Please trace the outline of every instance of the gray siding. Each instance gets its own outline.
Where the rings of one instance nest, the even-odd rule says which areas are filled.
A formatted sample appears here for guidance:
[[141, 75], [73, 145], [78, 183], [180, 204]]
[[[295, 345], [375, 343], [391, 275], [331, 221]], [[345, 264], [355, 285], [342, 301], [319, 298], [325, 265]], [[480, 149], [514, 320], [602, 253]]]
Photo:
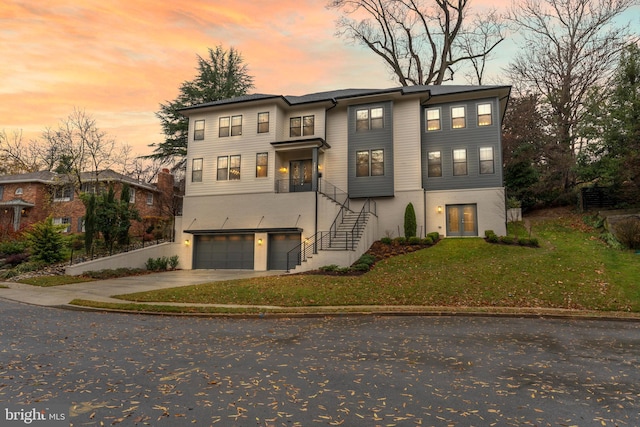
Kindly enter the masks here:
[[[479, 188], [501, 187], [503, 181], [502, 172], [501, 129], [499, 104], [497, 98], [492, 98], [439, 104], [431, 104], [423, 107], [421, 117], [421, 141], [422, 181], [423, 188], [428, 190], [470, 189]], [[494, 174], [480, 174], [479, 152], [481, 147], [492, 147], [494, 158]], [[467, 157], [467, 175], [461, 176], [453, 176], [453, 153], [454, 149], [466, 149]], [[440, 151], [442, 162], [442, 177], [428, 177], [428, 152]], [[426, 109], [440, 107], [441, 123], [441, 130], [426, 132]], [[492, 124], [487, 126], [477, 126], [477, 105], [488, 102], [492, 103]], [[462, 129], [451, 129], [451, 107], [465, 106], [466, 112], [466, 127]]]
[[[348, 110], [348, 190], [350, 198], [394, 196], [394, 180], [393, 133], [393, 106], [391, 101], [350, 106]], [[366, 150], [375, 150], [384, 149], [384, 176], [378, 176], [356, 177], [356, 152]], [[375, 108], [384, 107], [384, 124], [382, 129], [378, 129], [356, 132], [356, 111], [365, 108]]]

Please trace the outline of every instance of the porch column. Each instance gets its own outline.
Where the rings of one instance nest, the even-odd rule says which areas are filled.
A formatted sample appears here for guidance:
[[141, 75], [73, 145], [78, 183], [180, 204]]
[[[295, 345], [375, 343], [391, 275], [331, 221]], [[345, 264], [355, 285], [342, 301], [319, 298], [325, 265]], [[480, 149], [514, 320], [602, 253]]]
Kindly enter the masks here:
[[313, 149], [312, 147], [312, 186], [311, 190], [315, 192], [318, 191], [318, 151], [319, 153], [318, 147], [314, 147]]
[[14, 231], [18, 231], [18, 230], [20, 226], [21, 210], [21, 206], [15, 206], [13, 207], [14, 211], [13, 224]]

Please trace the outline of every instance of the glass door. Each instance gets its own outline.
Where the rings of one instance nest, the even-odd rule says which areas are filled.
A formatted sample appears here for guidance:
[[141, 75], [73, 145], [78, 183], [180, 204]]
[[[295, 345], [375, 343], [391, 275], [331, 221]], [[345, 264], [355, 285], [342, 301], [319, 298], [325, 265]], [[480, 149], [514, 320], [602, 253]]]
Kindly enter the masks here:
[[470, 205], [450, 205], [446, 207], [447, 223], [447, 236], [478, 236], [477, 225], [477, 207], [474, 203]]
[[311, 191], [312, 187], [312, 160], [298, 160], [290, 162], [290, 184], [289, 191], [294, 192]]

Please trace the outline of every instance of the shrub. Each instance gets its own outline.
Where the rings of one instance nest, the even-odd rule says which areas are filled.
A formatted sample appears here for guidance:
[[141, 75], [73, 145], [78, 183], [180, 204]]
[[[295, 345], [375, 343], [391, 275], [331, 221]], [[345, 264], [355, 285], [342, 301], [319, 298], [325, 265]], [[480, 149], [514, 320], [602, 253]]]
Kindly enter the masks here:
[[490, 243], [497, 243], [501, 240], [500, 239], [496, 234], [492, 234], [488, 236], [487, 239]]
[[528, 238], [521, 238], [519, 239], [518, 240], [518, 244], [522, 246], [531, 246], [531, 240]]
[[64, 260], [64, 249], [65, 243], [64, 238], [60, 231], [65, 226], [54, 225], [52, 216], [43, 221], [33, 224], [31, 228], [25, 233], [28, 244], [31, 250], [33, 260], [37, 261], [41, 261], [47, 264], [58, 262]]
[[147, 270], [154, 271], [166, 271], [168, 268], [169, 262], [169, 258], [163, 256], [163, 257], [152, 259], [154, 258], [150, 258], [146, 261], [145, 266]]
[[375, 257], [372, 255], [368, 254], [364, 254], [357, 260], [355, 264], [365, 264], [370, 266], [374, 264], [375, 262]]
[[614, 227], [614, 233], [617, 239], [621, 244], [630, 249], [640, 249], [640, 218], [634, 217], [628, 217], [617, 222]]
[[413, 236], [408, 239], [408, 243], [411, 245], [418, 245], [421, 243], [421, 239], [419, 237]]
[[431, 238], [434, 243], [438, 241], [440, 238], [439, 232], [431, 232], [427, 234], [427, 237]]
[[370, 269], [370, 265], [365, 263], [358, 263], [351, 267], [351, 270], [356, 271], [369, 271]]
[[540, 247], [539, 242], [537, 238], [529, 238], [530, 246], [536, 247]]
[[487, 238], [491, 236], [491, 235], [495, 235], [495, 232], [492, 230], [485, 230], [485, 237], [487, 237]]
[[0, 279], [6, 280], [16, 276], [19, 274], [18, 272], [12, 269], [11, 270], [1, 271], [0, 274]]
[[178, 255], [174, 255], [169, 258], [169, 266], [171, 270], [175, 270], [177, 267], [179, 263], [179, 259]]
[[432, 245], [434, 243], [431, 237], [424, 237], [426, 238], [421, 239], [420, 243], [424, 245]]
[[9, 255], [19, 254], [25, 252], [27, 245], [25, 241], [12, 240], [8, 241], [0, 242], [0, 254]]
[[500, 236], [499, 241], [505, 244], [512, 244], [515, 242], [515, 238], [511, 236]]
[[349, 272], [350, 268], [348, 267], [338, 267], [335, 271], [339, 273], [345, 273]]
[[390, 245], [392, 243], [392, 239], [389, 237], [383, 237], [380, 241], [385, 244], [389, 244]]
[[405, 209], [404, 222], [404, 230], [406, 238], [410, 238], [416, 236], [417, 224], [415, 211], [412, 203], [409, 203]]
[[4, 260], [5, 263], [11, 265], [11, 266], [15, 266], [22, 263], [27, 261], [29, 259], [29, 255], [25, 253], [17, 253], [9, 256]]
[[404, 237], [398, 237], [394, 239], [394, 241], [396, 244], [403, 245], [406, 243], [406, 238]]
[[13, 269], [17, 274], [20, 274], [39, 270], [43, 268], [47, 263], [40, 261], [32, 261], [28, 262], [25, 262], [18, 265]]
[[130, 268], [118, 268], [116, 269], [106, 269], [94, 271], [88, 271], [82, 274], [82, 276], [88, 277], [99, 280], [130, 276], [144, 273], [146, 271], [142, 269]]
[[338, 265], [332, 264], [330, 265], [328, 265], [320, 267], [319, 270], [326, 272], [332, 272], [336, 271], [340, 268]]

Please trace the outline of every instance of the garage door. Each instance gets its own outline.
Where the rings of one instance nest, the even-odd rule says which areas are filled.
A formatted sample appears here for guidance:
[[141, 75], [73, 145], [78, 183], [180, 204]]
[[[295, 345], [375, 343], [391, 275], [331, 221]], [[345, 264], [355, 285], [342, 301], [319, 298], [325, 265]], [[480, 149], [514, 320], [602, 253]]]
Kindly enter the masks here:
[[235, 235], [205, 235], [195, 236], [194, 251], [194, 264], [193, 268], [198, 269], [254, 269], [254, 234], [237, 234]]
[[285, 233], [281, 234], [269, 234], [268, 257], [268, 270], [287, 270], [287, 253], [294, 248], [298, 247], [301, 242], [301, 233]]

